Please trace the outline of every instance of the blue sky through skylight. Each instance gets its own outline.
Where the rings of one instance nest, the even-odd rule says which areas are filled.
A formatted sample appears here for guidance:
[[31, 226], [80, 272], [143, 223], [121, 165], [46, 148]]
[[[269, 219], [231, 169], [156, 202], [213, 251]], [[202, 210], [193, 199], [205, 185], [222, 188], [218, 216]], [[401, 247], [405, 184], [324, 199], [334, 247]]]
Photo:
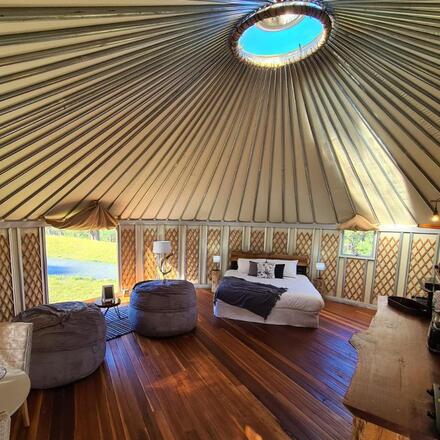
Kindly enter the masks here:
[[323, 32], [323, 26], [321, 22], [314, 18], [305, 16], [298, 24], [287, 28], [275, 31], [267, 31], [255, 25], [247, 29], [239, 39], [239, 44], [242, 50], [250, 54], [262, 56], [269, 56], [284, 55], [292, 52], [298, 50], [300, 46], [303, 47], [309, 44]]

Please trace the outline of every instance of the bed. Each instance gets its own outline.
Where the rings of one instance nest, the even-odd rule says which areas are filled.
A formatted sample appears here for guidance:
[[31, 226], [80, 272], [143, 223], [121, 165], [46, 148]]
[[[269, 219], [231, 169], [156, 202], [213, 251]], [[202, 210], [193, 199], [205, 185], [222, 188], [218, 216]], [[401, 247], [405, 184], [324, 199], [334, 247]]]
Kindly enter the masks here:
[[[283, 287], [287, 289], [281, 296], [266, 319], [246, 309], [232, 305], [217, 299], [214, 304], [214, 316], [251, 322], [270, 324], [317, 328], [319, 325], [319, 312], [324, 307], [324, 302], [320, 294], [306, 276], [308, 264], [308, 258], [300, 256], [291, 256], [268, 254], [235, 253], [231, 255], [231, 265], [232, 269], [227, 270], [224, 277], [236, 277], [248, 281], [258, 283], [269, 284], [278, 287]], [[238, 258], [255, 259], [263, 258], [281, 260], [289, 260], [298, 259], [298, 269], [296, 278], [268, 279], [254, 277], [238, 271], [234, 263]]]

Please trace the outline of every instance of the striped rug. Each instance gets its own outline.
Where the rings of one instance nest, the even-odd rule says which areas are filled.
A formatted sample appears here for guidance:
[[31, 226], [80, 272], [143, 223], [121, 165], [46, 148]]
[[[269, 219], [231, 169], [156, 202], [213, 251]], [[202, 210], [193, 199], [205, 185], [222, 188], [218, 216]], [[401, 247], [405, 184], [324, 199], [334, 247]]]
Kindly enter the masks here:
[[107, 313], [105, 317], [107, 326], [106, 339], [108, 341], [114, 339], [132, 332], [133, 329], [128, 318], [128, 304], [123, 306], [119, 306], [119, 310], [121, 317], [120, 319], [116, 312], [115, 308], [110, 308]]

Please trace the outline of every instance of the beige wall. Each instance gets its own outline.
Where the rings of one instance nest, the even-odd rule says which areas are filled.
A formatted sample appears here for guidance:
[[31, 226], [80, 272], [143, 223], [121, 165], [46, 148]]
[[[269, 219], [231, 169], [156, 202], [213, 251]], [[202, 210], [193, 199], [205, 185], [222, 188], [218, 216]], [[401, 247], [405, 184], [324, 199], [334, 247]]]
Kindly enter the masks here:
[[[121, 236], [131, 237], [130, 241], [121, 241], [121, 252], [137, 260], [137, 270], [121, 267], [121, 273], [131, 272], [131, 278], [127, 279], [123, 287], [130, 287], [134, 281], [154, 276], [154, 259], [150, 252], [152, 239], [172, 239], [175, 256], [172, 262], [174, 269], [174, 277], [187, 278], [198, 284], [204, 285], [210, 283], [210, 272], [212, 265], [212, 255], [222, 255], [222, 271], [227, 269], [229, 251], [235, 249], [305, 254], [311, 256], [311, 263], [309, 271], [310, 279], [316, 277], [315, 265], [316, 261], [325, 261], [327, 268], [322, 274], [329, 296], [340, 300], [375, 305], [378, 295], [397, 295], [402, 296], [422, 293], [419, 283], [420, 279], [432, 274], [434, 263], [440, 260], [439, 249], [439, 240], [440, 234], [434, 231], [415, 228], [400, 231], [383, 229], [377, 232], [375, 259], [362, 259], [341, 257], [339, 253], [341, 233], [332, 226], [320, 227], [311, 227], [307, 225], [272, 225], [268, 226], [212, 223], [195, 222], [181, 223], [124, 222], [120, 227]], [[137, 247], [133, 248], [131, 243], [136, 243]]]
[[[415, 228], [401, 231], [383, 229], [377, 233], [376, 248], [376, 258], [370, 260], [339, 257], [341, 233], [330, 225], [324, 227], [304, 225], [294, 225], [222, 224], [197, 222], [179, 223], [168, 223], [134, 221], [122, 223], [118, 229], [119, 237], [119, 268], [121, 288], [130, 289], [136, 281], [155, 278], [156, 266], [151, 250], [152, 242], [156, 239], [166, 239], [171, 241], [175, 255], [170, 261], [174, 269], [171, 277], [186, 278], [199, 285], [209, 285], [213, 254], [222, 256], [222, 271], [227, 270], [229, 251], [237, 250], [273, 251], [279, 253], [299, 253], [311, 256], [310, 277], [315, 278], [315, 261], [325, 261], [327, 268], [323, 275], [329, 295], [338, 300], [374, 305], [378, 295], [396, 295], [403, 296], [421, 292], [419, 280], [432, 274], [433, 265], [440, 260], [440, 232]], [[44, 224], [39, 222], [12, 222], [0, 224], [0, 320], [9, 320], [20, 311], [47, 301], [47, 275], [44, 233]]]

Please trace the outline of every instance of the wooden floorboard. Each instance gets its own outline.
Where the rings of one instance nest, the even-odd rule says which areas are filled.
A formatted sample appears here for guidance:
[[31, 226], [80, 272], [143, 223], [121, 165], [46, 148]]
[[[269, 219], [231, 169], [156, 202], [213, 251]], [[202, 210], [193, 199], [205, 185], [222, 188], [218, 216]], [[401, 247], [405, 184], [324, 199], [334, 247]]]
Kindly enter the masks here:
[[13, 417], [11, 433], [14, 440], [114, 440], [150, 439], [154, 440], [259, 439], [338, 440], [350, 439], [352, 417], [341, 403], [356, 365], [356, 352], [347, 342], [353, 333], [368, 328], [374, 311], [328, 301], [321, 315], [319, 330], [249, 323], [215, 318], [212, 313], [212, 295], [209, 291], [198, 290], [199, 319], [197, 329], [190, 334], [170, 339], [154, 340], [131, 334], [108, 342], [105, 361], [98, 371], [87, 378], [65, 387], [41, 391], [32, 391], [29, 397], [31, 428], [25, 429], [19, 415]]

